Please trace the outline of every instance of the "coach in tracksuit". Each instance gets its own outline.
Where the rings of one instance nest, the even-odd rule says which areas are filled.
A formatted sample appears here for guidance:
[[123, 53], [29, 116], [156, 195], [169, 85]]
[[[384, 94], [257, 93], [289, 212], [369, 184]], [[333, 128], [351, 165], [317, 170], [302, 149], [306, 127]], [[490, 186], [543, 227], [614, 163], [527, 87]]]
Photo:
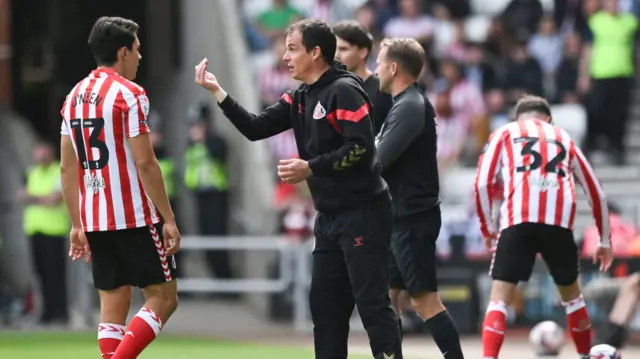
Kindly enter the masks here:
[[395, 38], [384, 40], [377, 60], [378, 66], [376, 72], [380, 79], [381, 90], [393, 96], [393, 106], [376, 140], [376, 144], [383, 177], [388, 183], [393, 200], [394, 222], [391, 243], [393, 257], [390, 263], [391, 289], [390, 294], [393, 305], [399, 316], [398, 296], [402, 289], [406, 289], [411, 297], [412, 306], [426, 323], [444, 357], [448, 359], [463, 359], [459, 336], [453, 321], [440, 299], [437, 290], [435, 261], [436, 243], [441, 225], [438, 170], [436, 156], [436, 137], [435, 110], [415, 83], [422, 69], [425, 56], [422, 46], [414, 39]]
[[319, 20], [305, 19], [288, 28], [286, 39], [287, 51], [284, 56], [293, 78], [303, 82], [299, 87], [284, 94], [281, 99], [258, 115], [250, 114], [222, 89], [214, 75], [208, 72], [206, 58], [196, 68], [196, 82], [213, 93], [225, 115], [244, 136], [253, 141], [264, 139], [293, 128], [300, 158], [280, 161], [279, 176], [287, 183], [307, 182], [317, 210], [310, 296], [310, 306], [314, 329], [316, 359], [332, 359], [347, 358], [347, 343], [349, 331], [349, 320], [356, 304], [370, 341], [372, 352], [376, 359], [401, 358], [399, 329], [388, 296], [388, 267], [382, 264], [390, 260], [389, 248], [392, 224], [391, 204], [388, 189], [380, 174], [380, 169], [375, 160], [375, 150], [369, 99], [363, 89], [361, 79], [348, 71], [341, 63], [334, 61], [336, 38], [329, 25]]

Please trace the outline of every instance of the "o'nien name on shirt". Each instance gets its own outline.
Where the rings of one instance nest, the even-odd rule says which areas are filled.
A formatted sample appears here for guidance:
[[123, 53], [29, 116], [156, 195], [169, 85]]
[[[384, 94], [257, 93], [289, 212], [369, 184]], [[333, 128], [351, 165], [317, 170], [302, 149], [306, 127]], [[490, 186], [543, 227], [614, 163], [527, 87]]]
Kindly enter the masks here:
[[76, 95], [74, 99], [72, 99], [72, 104], [70, 106], [75, 107], [81, 104], [88, 104], [96, 106], [98, 106], [103, 99], [103, 97], [101, 97], [96, 93], [90, 92], [86, 92], [81, 94]]

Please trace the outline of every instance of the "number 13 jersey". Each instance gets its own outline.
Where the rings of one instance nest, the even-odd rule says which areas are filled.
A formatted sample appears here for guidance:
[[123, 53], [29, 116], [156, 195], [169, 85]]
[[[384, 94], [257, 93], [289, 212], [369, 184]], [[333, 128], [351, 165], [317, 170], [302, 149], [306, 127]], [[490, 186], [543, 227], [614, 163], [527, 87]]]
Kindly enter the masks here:
[[[572, 230], [576, 211], [576, 195], [574, 175], [588, 197], [591, 205], [596, 224], [604, 244], [609, 244], [610, 235], [608, 209], [604, 192], [592, 168], [581, 151], [565, 131], [546, 122], [534, 119], [524, 119], [504, 125], [492, 134], [479, 160], [475, 185], [476, 205], [483, 235], [487, 238], [494, 236], [503, 229], [525, 222], [540, 223], [562, 227]], [[492, 190], [497, 186], [503, 186], [503, 200], [500, 209], [499, 228], [495, 229], [491, 217], [493, 201]]]
[[70, 136], [78, 159], [80, 196], [80, 215], [85, 232], [108, 231], [144, 227], [159, 222], [159, 215], [151, 200], [145, 191], [138, 175], [134, 159], [127, 139], [150, 132], [147, 120], [149, 109], [149, 102], [143, 88], [117, 74], [113, 69], [99, 68], [75, 86], [67, 96], [61, 111], [63, 119], [61, 130], [62, 136]]

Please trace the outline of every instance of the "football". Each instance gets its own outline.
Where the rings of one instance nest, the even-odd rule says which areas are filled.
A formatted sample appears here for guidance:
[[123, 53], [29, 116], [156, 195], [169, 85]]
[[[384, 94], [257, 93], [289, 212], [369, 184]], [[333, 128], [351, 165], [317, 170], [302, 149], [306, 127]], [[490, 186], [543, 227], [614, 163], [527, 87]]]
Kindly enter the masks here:
[[532, 328], [529, 338], [535, 352], [539, 356], [557, 356], [565, 341], [565, 333], [562, 327], [561, 327], [556, 323], [552, 321], [542, 321]]
[[605, 344], [602, 344], [591, 347], [589, 359], [621, 359], [621, 356], [617, 349], [612, 346]]

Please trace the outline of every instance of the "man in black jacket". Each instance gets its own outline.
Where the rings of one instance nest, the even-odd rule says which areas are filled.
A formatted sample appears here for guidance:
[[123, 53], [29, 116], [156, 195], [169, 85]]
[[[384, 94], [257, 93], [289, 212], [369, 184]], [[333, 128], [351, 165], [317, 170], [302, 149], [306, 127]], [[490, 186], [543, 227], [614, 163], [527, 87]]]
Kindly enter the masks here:
[[370, 339], [373, 354], [376, 359], [401, 358], [399, 329], [388, 296], [388, 267], [380, 264], [388, 261], [392, 220], [390, 199], [387, 186], [380, 176], [380, 169], [375, 160], [375, 150], [369, 99], [362, 87], [362, 81], [334, 59], [337, 39], [328, 24], [318, 20], [306, 19], [291, 26], [287, 31], [286, 41], [287, 51], [284, 56], [293, 78], [303, 82], [299, 87], [284, 94], [281, 99], [258, 115], [249, 113], [221, 88], [214, 75], [207, 71], [207, 59], [203, 60], [196, 68], [195, 81], [214, 95], [224, 113], [241, 133], [253, 141], [264, 139], [293, 128], [300, 158], [280, 161], [277, 172], [285, 182], [294, 184], [306, 180], [319, 213], [315, 225], [310, 306], [314, 329], [316, 359], [347, 358], [347, 342], [349, 331], [349, 321], [355, 304]]
[[436, 134], [435, 111], [418, 87], [416, 82], [422, 69], [425, 57], [423, 48], [415, 39], [384, 39], [378, 59], [376, 72], [380, 78], [381, 90], [392, 95], [394, 104], [376, 140], [376, 145], [384, 179], [388, 182], [394, 205], [394, 221], [391, 242], [393, 257], [390, 268], [391, 299], [395, 309], [399, 312], [398, 297], [402, 289], [406, 289], [410, 295], [413, 308], [426, 323], [444, 357], [448, 359], [463, 359], [458, 332], [453, 321], [440, 299], [438, 294], [435, 261], [436, 243], [441, 225], [438, 170], [436, 156]]
[[392, 100], [390, 95], [380, 91], [380, 83], [378, 78], [372, 71], [367, 68], [367, 59], [371, 52], [373, 45], [373, 36], [361, 25], [357, 21], [351, 20], [344, 20], [333, 25], [333, 30], [336, 35], [337, 41], [336, 58], [347, 67], [347, 69], [361, 78], [363, 82], [363, 87], [373, 105], [374, 115], [373, 119], [374, 123], [374, 135], [378, 134], [383, 124], [392, 105]]

